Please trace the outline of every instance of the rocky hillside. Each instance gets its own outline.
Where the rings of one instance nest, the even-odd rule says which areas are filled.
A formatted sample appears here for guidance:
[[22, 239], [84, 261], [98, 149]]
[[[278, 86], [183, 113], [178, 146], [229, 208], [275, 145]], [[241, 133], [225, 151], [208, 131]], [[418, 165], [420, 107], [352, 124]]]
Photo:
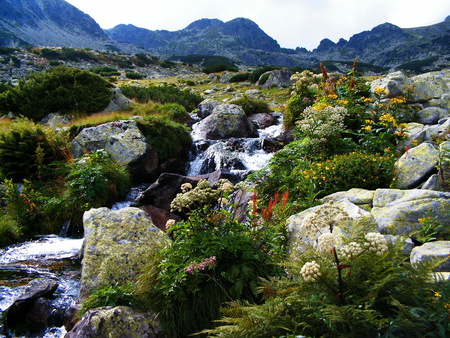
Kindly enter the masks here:
[[53, 46], [64, 46], [82, 48], [106, 49], [110, 43], [109, 39], [97, 23], [89, 16], [63, 0], [2, 0], [0, 8], [0, 45], [14, 47], [24, 45]]
[[405, 29], [386, 23], [367, 31], [356, 34], [347, 41], [342, 39], [335, 43], [325, 38], [315, 50], [309, 51], [304, 48], [291, 49], [283, 48], [249, 19], [239, 18], [226, 22], [215, 19], [201, 19], [178, 31], [150, 30], [130, 25], [122, 25], [103, 31], [91, 17], [63, 0], [2, 0], [0, 11], [0, 46], [15, 47], [26, 45], [45, 46], [60, 46], [101, 50], [119, 50], [130, 53], [148, 53], [166, 58], [176, 55], [203, 54], [224, 56], [244, 65], [260, 65], [316, 67], [320, 61], [341, 61], [332, 67], [346, 71], [350, 66], [345, 62], [351, 62], [356, 57], [363, 63], [386, 68], [398, 68], [419, 72], [440, 69], [450, 64], [450, 16], [443, 22], [431, 26]]
[[352, 36], [348, 41], [342, 39], [335, 43], [327, 39], [322, 40], [319, 46], [313, 52], [318, 59], [339, 60], [347, 60], [353, 57], [357, 57], [362, 61], [371, 64], [387, 67], [397, 67], [402, 65], [406, 68], [414, 68], [414, 66], [427, 65], [444, 66], [450, 64], [450, 16], [448, 16], [444, 22], [429, 26], [423, 27], [403, 29], [397, 26], [387, 23], [377, 26], [370, 31], [366, 31]]

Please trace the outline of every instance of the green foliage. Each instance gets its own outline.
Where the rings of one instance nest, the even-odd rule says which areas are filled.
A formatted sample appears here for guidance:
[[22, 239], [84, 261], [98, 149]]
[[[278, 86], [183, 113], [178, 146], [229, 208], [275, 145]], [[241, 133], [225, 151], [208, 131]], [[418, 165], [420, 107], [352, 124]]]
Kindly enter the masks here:
[[346, 214], [333, 204], [324, 204], [304, 222], [304, 231], [298, 241], [291, 248], [291, 256], [286, 264], [287, 277], [267, 279], [260, 289], [266, 301], [259, 305], [235, 302], [223, 309], [225, 316], [221, 321], [224, 325], [207, 331], [211, 336], [230, 337], [267, 337], [294, 336], [321, 337], [325, 336], [342, 337], [414, 337], [425, 336], [431, 332], [436, 332], [438, 337], [446, 337], [450, 332], [448, 313], [448, 283], [430, 283], [429, 276], [436, 263], [426, 263], [414, 269], [405, 259], [402, 240], [398, 240], [396, 245], [390, 245], [383, 235], [373, 232], [373, 225], [364, 221], [354, 224]]
[[78, 61], [82, 60], [89, 61], [93, 61], [98, 60], [94, 56], [81, 49], [77, 49], [62, 47], [62, 50], [57, 50], [48, 48], [44, 48], [40, 50], [40, 55], [49, 60], [57, 60]]
[[238, 72], [238, 68], [237, 67], [225, 64], [216, 64], [212, 65], [206, 66], [201, 71], [207, 74], [208, 74], [226, 71]]
[[144, 135], [149, 143], [156, 152], [160, 161], [164, 161], [170, 158], [184, 159], [187, 158], [188, 151], [192, 143], [192, 139], [188, 128], [178, 123], [174, 122], [163, 116], [149, 116], [145, 122], [137, 120], [138, 127]]
[[122, 86], [121, 89], [123, 94], [128, 97], [136, 100], [141, 103], [145, 103], [151, 100], [160, 103], [177, 103], [183, 106], [188, 111], [194, 110], [203, 99], [200, 95], [195, 94], [188, 90], [180, 90], [176, 87], [164, 85], [166, 86], [151, 86], [147, 87], [129, 86]]
[[116, 68], [109, 66], [100, 66], [92, 68], [91, 67], [90, 71], [104, 77], [115, 76], [119, 76], [120, 74], [120, 73]]
[[6, 214], [0, 213], [0, 248], [13, 244], [21, 240], [23, 235], [21, 227], [13, 216]]
[[240, 73], [231, 77], [229, 80], [230, 83], [239, 82], [244, 82], [249, 80], [250, 73]]
[[177, 65], [173, 62], [168, 60], [164, 60], [164, 61], [160, 63], [161, 67], [166, 68], [172, 68], [176, 66]]
[[136, 298], [134, 297], [133, 290], [131, 285], [127, 285], [123, 286], [119, 285], [115, 285], [113, 286], [107, 286], [100, 289], [96, 290], [90, 294], [88, 298], [83, 302], [81, 310], [77, 314], [78, 317], [80, 317], [86, 312], [92, 309], [96, 308], [109, 306], [113, 307], [122, 306], [127, 306], [136, 308], [138, 306]]
[[232, 103], [241, 106], [246, 114], [248, 116], [252, 114], [262, 113], [266, 113], [270, 111], [270, 109], [266, 101], [249, 97], [249, 96], [246, 95], [238, 99], [233, 100]]
[[145, 75], [141, 74], [137, 72], [131, 71], [127, 71], [125, 74], [127, 78], [132, 79], [141, 79], [145, 78]]
[[0, 47], [0, 54], [3, 55], [10, 55], [19, 50], [16, 48], [1, 46]]
[[100, 111], [106, 107], [109, 103], [111, 98], [111, 93], [108, 82], [102, 79], [98, 76], [89, 72], [73, 68], [68, 68], [60, 66], [49, 69], [43, 73], [34, 73], [26, 80], [20, 81], [17, 87], [11, 89], [7, 93], [7, 102], [0, 106], [0, 111], [10, 111], [32, 119], [38, 121], [50, 113], [58, 112], [64, 114], [88, 114]]
[[136, 53], [138, 54], [135, 54], [136, 61], [135, 62], [138, 67], [143, 67], [154, 64], [156, 63], [158, 59], [155, 57], [154, 56], [150, 57], [148, 55], [140, 53]]
[[230, 59], [226, 57], [217, 55], [192, 54], [188, 55], [182, 56], [174, 56], [170, 58], [173, 60], [178, 60], [184, 63], [191, 64], [200, 64], [205, 67], [209, 66], [220, 65], [225, 65], [235, 67], [234, 62]]
[[19, 119], [9, 125], [9, 127], [0, 134], [0, 172], [4, 177], [11, 178], [15, 180], [30, 179], [47, 179], [53, 176], [55, 167], [53, 162], [63, 160], [63, 156], [67, 151], [67, 145], [65, 137], [65, 133], [57, 133], [53, 130], [49, 128], [35, 123], [27, 119]]
[[265, 67], [261, 67], [254, 70], [250, 73], [248, 79], [251, 83], [256, 83], [263, 73], [274, 70], [277, 68], [270, 66], [263, 66]]
[[190, 120], [191, 119], [185, 108], [181, 105], [176, 103], [170, 103], [159, 106], [155, 110], [155, 112], [158, 113], [172, 121], [182, 124], [187, 124]]
[[[190, 213], [188, 221], [173, 224], [167, 231], [172, 239], [171, 243], [150, 257], [148, 266], [144, 268], [140, 280], [140, 297], [148, 309], [159, 313], [166, 336], [184, 336], [215, 325], [211, 322], [218, 318], [220, 305], [225, 301], [237, 299], [260, 300], [255, 291], [261, 277], [266, 277], [280, 272], [279, 268], [272, 264], [274, 260], [268, 247], [268, 237], [264, 235], [274, 229], [242, 224], [229, 212], [220, 207], [215, 207], [215, 200], [205, 201], [206, 205]], [[183, 187], [188, 199], [205, 196], [202, 192], [212, 189], [206, 181], [202, 181], [199, 193], [190, 194], [190, 187]], [[216, 188], [222, 198], [226, 198], [233, 188], [230, 183], [224, 181]]]
[[380, 188], [388, 188], [392, 181], [394, 175], [393, 170], [393, 166], [396, 159], [392, 156], [382, 156], [378, 154], [369, 154], [353, 152], [348, 154], [337, 155], [328, 160], [321, 162], [312, 162], [307, 170], [298, 171], [294, 169], [293, 175], [301, 176], [303, 180], [311, 180], [316, 189], [321, 197], [331, 194], [338, 191], [345, 191], [354, 188], [359, 188], [373, 190]]

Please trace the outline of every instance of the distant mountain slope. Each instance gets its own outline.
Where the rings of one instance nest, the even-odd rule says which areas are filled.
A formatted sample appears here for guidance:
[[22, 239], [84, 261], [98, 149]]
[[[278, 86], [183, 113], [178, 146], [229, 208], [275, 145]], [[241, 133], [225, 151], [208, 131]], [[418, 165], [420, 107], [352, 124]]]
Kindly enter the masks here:
[[420, 60], [424, 61], [429, 60], [449, 64], [450, 60], [450, 15], [444, 22], [429, 26], [403, 29], [389, 23], [382, 24], [369, 31], [362, 32], [354, 35], [347, 41], [342, 39], [336, 44], [327, 39], [322, 40], [318, 48], [313, 51], [316, 56], [320, 59], [347, 60], [353, 57], [358, 57], [361, 61], [372, 64], [387, 67], [395, 67], [410, 62]]
[[80, 48], [105, 48], [108, 43], [111, 43], [106, 35], [97, 23], [89, 16], [63, 0], [0, 0], [0, 45], [5, 46], [19, 46], [24, 44], [28, 44], [44, 46], [64, 46]]

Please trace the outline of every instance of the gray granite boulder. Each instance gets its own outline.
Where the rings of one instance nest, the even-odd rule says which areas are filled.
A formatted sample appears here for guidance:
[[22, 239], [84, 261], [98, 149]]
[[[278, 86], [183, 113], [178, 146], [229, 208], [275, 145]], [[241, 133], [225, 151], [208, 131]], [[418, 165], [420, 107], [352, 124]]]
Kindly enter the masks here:
[[129, 207], [118, 210], [111, 210], [107, 208], [92, 209], [84, 213], [83, 221], [85, 237], [82, 252], [82, 268], [79, 301], [82, 302], [91, 293], [95, 290], [103, 287], [118, 284], [124, 284], [132, 280], [147, 259], [148, 250], [167, 238], [164, 232], [154, 226], [151, 220], [143, 210], [136, 208]]
[[156, 174], [158, 169], [158, 158], [156, 153], [147, 142], [145, 137], [138, 128], [135, 120], [124, 120], [102, 124], [95, 127], [85, 128], [76, 136], [72, 142], [72, 150], [74, 157], [79, 157], [86, 153], [90, 153], [103, 148], [111, 156], [113, 160], [126, 167], [134, 177], [142, 180]]
[[163, 335], [161, 327], [155, 316], [147, 313], [140, 313], [128, 307], [123, 306], [119, 306], [114, 308], [107, 307], [94, 309], [85, 313], [81, 319], [65, 336], [65, 338], [96, 338], [100, 337], [121, 338], [148, 337], [146, 338], [162, 338]]
[[222, 102], [212, 99], [206, 99], [197, 105], [197, 114], [200, 118], [204, 118], [208, 116], [213, 113], [214, 108], [223, 103], [220, 103]]
[[[281, 88], [286, 88], [291, 87], [292, 83], [291, 79], [292, 73], [291, 71], [284, 69], [280, 69], [282, 70], [276, 70], [268, 72], [269, 75], [267, 79], [264, 84], [259, 84], [260, 79], [257, 84], [261, 87], [264, 88], [270, 88], [274, 87]], [[260, 77], [261, 80], [261, 77], [265, 76], [266, 73]]]
[[439, 73], [432, 72], [434, 73], [427, 73], [418, 75], [411, 78], [410, 80], [414, 89], [412, 97], [413, 102], [424, 102], [429, 101], [432, 99], [440, 99], [445, 94], [449, 93], [450, 89], [447, 84], [442, 75]]
[[416, 122], [427, 125], [437, 124], [439, 120], [448, 116], [448, 112], [445, 110], [441, 108], [437, 107], [427, 107], [417, 112], [417, 118]]
[[434, 260], [443, 259], [444, 261], [438, 265], [435, 269], [435, 271], [440, 272], [450, 272], [450, 241], [436, 241], [434, 242], [429, 242], [422, 245], [414, 248], [411, 253], [411, 263], [413, 266], [417, 266], [426, 261], [430, 260]]
[[397, 187], [401, 189], [408, 189], [417, 188], [422, 183], [426, 181], [431, 175], [437, 171], [436, 166], [439, 161], [439, 152], [433, 144], [429, 142], [425, 142], [416, 147], [410, 149], [399, 158], [395, 164], [396, 178]]
[[112, 91], [113, 96], [109, 104], [109, 105], [102, 111], [106, 113], [111, 112], [118, 111], [131, 105], [134, 103], [131, 99], [127, 98], [122, 92], [120, 88], [114, 88]]
[[378, 226], [378, 230], [382, 233], [401, 235], [399, 234], [408, 234], [415, 230], [421, 229], [422, 225], [418, 220], [426, 215], [431, 214], [437, 216], [437, 221], [444, 225], [450, 225], [450, 193], [439, 192], [435, 191], [418, 189], [408, 190], [386, 189], [377, 189], [374, 194], [373, 205], [371, 212]]
[[252, 136], [255, 131], [252, 123], [248, 119], [243, 109], [239, 106], [232, 104], [221, 104], [214, 108], [213, 113], [198, 123], [195, 129], [195, 135], [197, 138], [217, 140], [219, 139], [238, 138], [243, 138]]

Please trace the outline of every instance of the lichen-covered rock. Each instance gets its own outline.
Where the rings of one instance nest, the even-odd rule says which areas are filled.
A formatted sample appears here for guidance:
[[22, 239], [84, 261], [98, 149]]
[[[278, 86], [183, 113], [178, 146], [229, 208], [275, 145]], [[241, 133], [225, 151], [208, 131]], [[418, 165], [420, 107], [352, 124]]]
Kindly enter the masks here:
[[79, 301], [83, 300], [93, 291], [105, 286], [128, 283], [136, 275], [142, 265], [146, 262], [148, 251], [160, 241], [164, 241], [167, 237], [165, 233], [155, 227], [151, 220], [143, 210], [130, 207], [118, 210], [112, 210], [105, 208], [92, 209], [84, 213], [83, 221], [85, 236], [82, 253], [83, 257]]
[[424, 109], [423, 109], [418, 112], [417, 113], [417, 120], [416, 122], [423, 124], [429, 125], [433, 124], [437, 124], [439, 120], [447, 116], [448, 112], [445, 110], [441, 108], [437, 107], [428, 107]]
[[415, 188], [428, 179], [436, 170], [436, 166], [439, 160], [439, 152], [432, 143], [425, 142], [416, 147], [410, 149], [399, 158], [395, 164], [397, 188], [411, 189]]
[[65, 335], [65, 338], [98, 338], [102, 337], [115, 338], [133, 338], [137, 337], [156, 338], [161, 338], [163, 336], [160, 324], [155, 320], [155, 316], [147, 313], [139, 313], [128, 307], [123, 306], [119, 306], [114, 308], [99, 308], [91, 310], [84, 314], [80, 321]]
[[427, 140], [427, 131], [430, 127], [430, 126], [415, 122], [410, 122], [412, 123], [407, 123], [403, 130], [407, 135], [407, 137], [398, 143], [397, 147], [397, 151], [402, 152], [406, 149], [409, 149], [422, 143]]
[[[280, 69], [282, 70], [278, 70], [270, 71], [267, 79], [264, 84], [259, 84], [259, 80], [257, 84], [261, 86], [259, 87], [266, 88], [270, 88], [274, 87], [281, 88], [286, 88], [291, 87], [292, 83], [291, 79], [292, 73], [291, 71], [284, 69]], [[265, 76], [263, 74], [261, 77]]]
[[123, 94], [120, 88], [114, 88], [112, 91], [113, 96], [109, 104], [109, 105], [102, 111], [106, 113], [109, 112], [117, 111], [121, 109], [125, 108], [133, 104], [133, 101], [128, 98], [124, 95]]
[[405, 91], [412, 88], [412, 82], [402, 71], [399, 71], [388, 74], [386, 77], [374, 80], [371, 84], [371, 91], [373, 92], [375, 88], [380, 88], [386, 90], [387, 94], [382, 96], [382, 98], [391, 98], [404, 95]]
[[415, 230], [421, 229], [422, 225], [418, 220], [426, 215], [431, 214], [437, 216], [437, 221], [446, 226], [450, 225], [450, 193], [439, 192], [435, 191], [417, 189], [409, 190], [387, 189], [377, 189], [374, 194], [373, 205], [371, 212], [378, 226], [378, 230], [382, 233], [394, 234], [398, 235], [403, 234], [408, 234]]
[[251, 136], [254, 132], [254, 128], [252, 124], [248, 119], [245, 113], [241, 107], [233, 104], [222, 104], [215, 107], [212, 114], [199, 122], [195, 132], [197, 138], [218, 140], [219, 139], [227, 139], [232, 137], [237, 138], [243, 138]]
[[336, 201], [346, 199], [352, 203], [366, 210], [368, 206], [371, 208], [374, 195], [374, 191], [370, 190], [363, 189], [357, 188], [353, 188], [347, 191], [342, 191], [334, 193], [323, 198], [322, 199], [323, 202]]
[[441, 272], [450, 272], [450, 241], [436, 241], [434, 242], [429, 242], [422, 245], [414, 248], [411, 253], [410, 259], [413, 266], [417, 266], [426, 261], [437, 259], [441, 259], [448, 258], [436, 267], [434, 271]]
[[222, 103], [216, 100], [208, 98], [198, 104], [197, 109], [197, 114], [200, 118], [204, 118], [208, 116], [213, 113], [214, 108]]
[[124, 120], [102, 124], [96, 127], [84, 128], [74, 139], [72, 143], [72, 152], [75, 157], [81, 156], [86, 152], [90, 153], [103, 148], [116, 162], [127, 167], [133, 176], [143, 179], [156, 174], [158, 167], [158, 158], [156, 153], [147, 142], [145, 137], [138, 128], [135, 120]]
[[[433, 175], [422, 185], [421, 189], [426, 189], [440, 191], [449, 191], [450, 185], [450, 162], [441, 160], [437, 167], [438, 173]], [[439, 146], [439, 155], [441, 159], [450, 158], [450, 141], [444, 141]]]
[[445, 136], [450, 130], [450, 118], [446, 118], [445, 120], [441, 120], [439, 124], [435, 125], [429, 127], [426, 134], [426, 138], [429, 140], [434, 139], [441, 139], [445, 138]]
[[450, 92], [450, 90], [443, 78], [439, 73], [426, 73], [415, 76], [410, 79], [414, 88], [412, 98], [413, 102], [424, 102], [428, 101], [432, 99], [439, 99], [445, 94]]

